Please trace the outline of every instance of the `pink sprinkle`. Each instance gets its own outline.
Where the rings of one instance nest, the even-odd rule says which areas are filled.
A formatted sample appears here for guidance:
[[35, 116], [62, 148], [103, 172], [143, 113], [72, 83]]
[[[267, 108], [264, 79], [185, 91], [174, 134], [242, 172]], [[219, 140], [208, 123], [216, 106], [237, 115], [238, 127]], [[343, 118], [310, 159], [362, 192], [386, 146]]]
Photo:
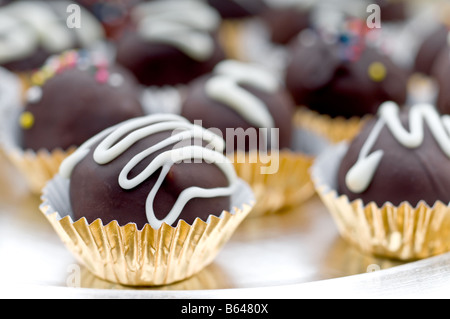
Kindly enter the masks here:
[[96, 74], [96, 81], [102, 84], [107, 83], [109, 78], [109, 73], [107, 69], [101, 68], [101, 70], [100, 68]]

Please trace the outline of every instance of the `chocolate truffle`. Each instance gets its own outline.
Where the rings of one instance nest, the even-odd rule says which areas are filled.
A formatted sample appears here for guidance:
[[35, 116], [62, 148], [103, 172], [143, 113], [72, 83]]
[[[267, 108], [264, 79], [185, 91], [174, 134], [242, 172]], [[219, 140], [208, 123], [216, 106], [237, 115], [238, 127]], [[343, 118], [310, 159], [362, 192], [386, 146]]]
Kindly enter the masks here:
[[130, 70], [137, 78], [141, 84], [148, 86], [173, 86], [187, 83], [200, 76], [211, 71], [217, 63], [223, 59], [225, 55], [216, 34], [220, 21], [220, 16], [213, 10], [200, 2], [189, 0], [181, 0], [177, 1], [153, 1], [139, 5], [133, 11], [134, 20], [137, 26], [135, 31], [126, 33], [117, 43], [117, 62]]
[[265, 1], [261, 0], [247, 0], [243, 1], [237, 0], [207, 0], [207, 3], [219, 12], [219, 13], [223, 19], [239, 19], [244, 18], [253, 17], [259, 14], [266, 6]]
[[322, 114], [326, 114], [332, 117], [362, 117], [369, 114], [376, 114], [379, 105], [386, 101], [393, 101], [401, 104], [405, 103], [407, 96], [407, 89], [408, 73], [397, 65], [387, 56], [367, 44], [363, 36], [342, 34], [332, 42], [323, 38], [313, 31], [308, 30], [302, 32], [298, 40], [294, 42], [291, 48], [290, 57], [286, 73], [286, 85], [298, 106], [303, 106]]
[[311, 27], [312, 15], [309, 6], [302, 5], [301, 3], [293, 4], [289, 0], [288, 3], [283, 5], [283, 2], [275, 1], [270, 2], [272, 5], [262, 12], [260, 16], [267, 27], [271, 41], [277, 44], [286, 45], [296, 36], [302, 31], [310, 27]]
[[145, 115], [140, 102], [136, 81], [129, 72], [118, 66], [110, 64], [104, 61], [97, 61], [84, 51], [70, 51], [53, 58], [39, 71], [32, 76], [35, 85], [27, 91], [27, 103], [23, 112], [20, 117], [20, 123], [23, 135], [23, 148], [37, 151], [41, 149], [53, 150], [59, 148], [65, 150], [73, 146], [78, 146], [95, 134], [106, 128], [131, 118]]
[[380, 107], [379, 118], [371, 121], [353, 142], [343, 160], [338, 174], [339, 194], [348, 196], [350, 200], [360, 199], [366, 204], [374, 202], [380, 207], [389, 202], [397, 206], [404, 202], [409, 202], [414, 208], [421, 200], [433, 207], [437, 200], [447, 205], [450, 201], [450, 194], [448, 190], [450, 186], [450, 129], [448, 116], [441, 116], [431, 104], [415, 105], [401, 113], [398, 106], [392, 102], [387, 102]]
[[10, 4], [0, 8], [0, 44], [1, 48], [0, 57], [0, 66], [17, 73], [32, 71], [42, 66], [47, 58], [54, 54], [58, 54], [70, 49], [89, 48], [102, 40], [104, 35], [102, 27], [94, 17], [85, 9], [81, 9], [82, 28], [69, 28], [67, 24], [68, 15], [67, 8], [74, 3], [67, 1], [15, 1]]
[[[266, 141], [264, 147], [269, 146], [273, 149], [277, 146], [282, 149], [291, 147], [292, 136], [292, 118], [295, 105], [291, 98], [277, 78], [260, 66], [231, 60], [227, 60], [219, 64], [212, 73], [196, 80], [189, 86], [185, 100], [182, 106], [181, 114], [192, 122], [200, 121], [202, 126], [211, 129], [217, 129], [227, 142], [227, 151], [262, 149], [261, 141]], [[271, 129], [278, 129], [279, 140], [270, 141], [275, 135], [270, 136]], [[256, 132], [251, 140], [251, 132]], [[247, 132], [250, 137], [246, 140]]]
[[415, 58], [414, 65], [414, 71], [425, 75], [432, 76], [434, 66], [435, 62], [438, 58], [442, 52], [447, 46], [448, 40], [449, 28], [445, 25], [441, 25], [432, 31], [430, 35], [427, 36], [421, 44]]
[[73, 156], [68, 158], [61, 166], [62, 177], [70, 178], [70, 199], [75, 220], [85, 217], [90, 224], [100, 218], [104, 226], [113, 221], [117, 221], [121, 227], [129, 223], [135, 223], [141, 230], [147, 223], [157, 230], [164, 223], [175, 227], [181, 219], [191, 225], [198, 218], [206, 222], [210, 215], [220, 216], [224, 210], [230, 211], [231, 200], [237, 181], [237, 177], [233, 166], [222, 153], [224, 144], [222, 139], [200, 127], [193, 125], [183, 118], [172, 114], [158, 114], [127, 121], [104, 131], [91, 139], [79, 148]]

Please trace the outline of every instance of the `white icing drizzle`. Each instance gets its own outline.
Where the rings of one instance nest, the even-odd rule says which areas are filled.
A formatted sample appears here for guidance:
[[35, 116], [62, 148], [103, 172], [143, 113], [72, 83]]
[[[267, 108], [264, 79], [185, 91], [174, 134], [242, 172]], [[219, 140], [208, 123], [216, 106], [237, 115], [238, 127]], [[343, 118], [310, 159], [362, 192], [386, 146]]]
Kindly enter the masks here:
[[[0, 8], [0, 63], [3, 63], [24, 58], [33, 53], [36, 48], [40, 45], [45, 49], [51, 53], [58, 53], [73, 48], [78, 43], [86, 47], [92, 44], [103, 36], [102, 26], [85, 10], [81, 9], [82, 21], [82, 27], [79, 29], [69, 29], [66, 24], [67, 14], [65, 10], [70, 3], [66, 1], [52, 3], [48, 3], [43, 1], [17, 1], [4, 7]], [[64, 7], [64, 11], [60, 10]]]
[[[125, 166], [118, 177], [118, 183], [123, 189], [128, 190], [135, 188], [146, 181], [152, 175], [160, 169], [162, 170], [155, 185], [150, 192], [146, 204], [146, 213], [149, 224], [157, 230], [164, 223], [171, 225], [178, 219], [186, 204], [194, 198], [211, 198], [233, 195], [238, 180], [234, 168], [231, 163], [223, 154], [225, 143], [223, 139], [201, 127], [190, 123], [185, 119], [179, 116], [171, 114], [158, 114], [145, 117], [133, 119], [106, 130], [89, 140], [63, 162], [60, 168], [60, 175], [69, 179], [73, 170], [88, 154], [95, 143], [100, 143], [94, 151], [94, 161], [100, 165], [105, 165], [114, 160], [126, 151], [134, 144], [140, 140], [157, 133], [169, 131], [173, 132], [171, 136], [136, 155]], [[221, 188], [207, 189], [196, 187], [188, 188], [181, 193], [174, 206], [165, 218], [161, 220], [156, 218], [153, 206], [155, 198], [163, 182], [173, 165], [186, 160], [203, 161], [217, 166], [224, 174], [228, 180], [230, 186]], [[173, 149], [161, 153], [140, 173], [132, 179], [127, 178], [131, 171], [142, 161], [156, 152], [171, 145], [175, 145]], [[194, 145], [175, 147], [177, 143], [184, 141], [190, 141], [194, 139], [202, 139], [209, 144], [208, 147]]]
[[264, 102], [240, 86], [241, 85], [248, 85], [269, 93], [276, 93], [279, 88], [279, 83], [277, 78], [264, 69], [258, 66], [237, 61], [229, 60], [218, 64], [214, 70], [215, 76], [208, 80], [205, 87], [206, 93], [209, 97], [230, 107], [243, 117], [246, 121], [260, 128], [274, 128], [275, 126], [273, 118]]
[[399, 106], [392, 102], [386, 102], [379, 108], [379, 119], [373, 129], [361, 150], [357, 161], [353, 167], [347, 173], [345, 182], [348, 189], [354, 193], [363, 193], [369, 186], [384, 155], [383, 150], [378, 150], [370, 154], [371, 149], [373, 148], [384, 126], [386, 126], [397, 141], [406, 148], [414, 149], [422, 145], [424, 141], [424, 124], [426, 123], [435, 139], [444, 153], [450, 158], [450, 115], [440, 116], [436, 109], [432, 105], [424, 104], [418, 104], [411, 107], [409, 119], [409, 131], [403, 127], [400, 118]]
[[38, 40], [35, 32], [26, 25], [23, 24], [18, 20], [0, 11], [0, 63], [8, 62], [14, 60], [24, 58], [34, 50], [38, 44]]
[[146, 40], [164, 43], [174, 46], [193, 59], [200, 61], [204, 61], [210, 58], [214, 51], [214, 41], [210, 33], [214, 31], [218, 28], [220, 22], [220, 18], [216, 11], [200, 2], [189, 0], [174, 0], [172, 1], [158, 1], [145, 3], [137, 6], [133, 13], [134, 18], [138, 21], [138, 31]]

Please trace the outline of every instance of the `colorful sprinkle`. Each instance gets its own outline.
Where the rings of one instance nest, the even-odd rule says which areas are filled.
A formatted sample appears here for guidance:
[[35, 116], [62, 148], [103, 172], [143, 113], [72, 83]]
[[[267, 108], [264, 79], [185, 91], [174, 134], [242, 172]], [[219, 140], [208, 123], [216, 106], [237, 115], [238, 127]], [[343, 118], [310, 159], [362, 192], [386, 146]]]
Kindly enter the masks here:
[[[111, 80], [110, 75], [108, 70], [109, 66], [109, 62], [103, 55], [91, 53], [85, 50], [73, 51], [68, 51], [59, 55], [55, 55], [48, 59], [44, 66], [32, 74], [31, 79], [33, 86], [42, 86], [50, 79], [64, 71], [77, 68], [81, 70], [93, 72], [92, 73], [97, 82], [104, 84]], [[115, 79], [112, 83], [120, 85], [120, 80]]]
[[109, 84], [113, 87], [119, 87], [124, 83], [124, 79], [122, 75], [117, 73], [112, 73], [109, 79]]
[[27, 92], [27, 101], [30, 103], [36, 103], [40, 101], [42, 97], [42, 88], [38, 86], [32, 86]]
[[107, 83], [109, 78], [109, 73], [107, 69], [103, 68], [99, 68], [97, 71], [96, 76], [96, 81], [102, 84]]
[[27, 130], [32, 128], [34, 126], [35, 120], [34, 115], [30, 112], [25, 112], [21, 114], [19, 121], [20, 121], [20, 125], [23, 129]]
[[384, 64], [380, 62], [375, 62], [370, 65], [368, 70], [368, 74], [371, 79], [376, 82], [381, 82], [386, 78], [387, 74], [387, 70]]
[[31, 80], [33, 84], [37, 86], [41, 86], [45, 83], [46, 79], [45, 74], [41, 71], [36, 71], [32, 76]]

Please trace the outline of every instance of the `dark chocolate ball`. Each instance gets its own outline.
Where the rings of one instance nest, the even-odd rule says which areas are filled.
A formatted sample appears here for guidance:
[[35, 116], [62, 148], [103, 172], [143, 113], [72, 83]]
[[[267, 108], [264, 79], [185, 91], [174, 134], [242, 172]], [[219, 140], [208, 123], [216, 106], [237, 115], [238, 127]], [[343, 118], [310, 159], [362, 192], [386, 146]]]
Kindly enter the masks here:
[[350, 40], [342, 39], [336, 42], [328, 42], [308, 30], [292, 46], [286, 74], [286, 85], [298, 106], [305, 106], [322, 114], [326, 114], [332, 117], [362, 117], [369, 114], [376, 114], [380, 104], [386, 101], [393, 101], [401, 104], [405, 103], [407, 96], [407, 89], [408, 73], [392, 62], [388, 56], [382, 54], [374, 48], [367, 46], [359, 46], [351, 47], [345, 42]]
[[214, 52], [207, 60], [201, 61], [193, 59], [177, 48], [171, 45], [158, 42], [148, 41], [137, 33], [133, 32], [129, 32], [117, 43], [117, 62], [132, 72], [141, 84], [148, 86], [173, 86], [181, 84], [187, 84], [194, 79], [211, 71], [217, 63], [225, 58], [225, 54], [218, 40], [214, 38]]
[[[159, 179], [162, 169], [158, 170], [139, 185], [131, 189], [123, 189], [119, 183], [119, 175], [124, 168], [136, 155], [153, 147], [158, 143], [165, 140], [173, 135], [175, 131], [168, 130], [144, 137], [125, 150], [122, 154], [107, 164], [101, 165], [94, 160], [93, 155], [98, 143], [94, 145], [81, 162], [75, 166], [70, 178], [70, 198], [75, 220], [85, 217], [89, 223], [101, 218], [104, 225], [116, 220], [121, 226], [134, 222], [140, 230], [149, 222], [147, 215], [146, 203], [150, 193]], [[208, 189], [223, 187], [227, 187], [229, 182], [224, 173], [214, 164], [201, 161], [197, 163], [189, 163], [183, 162], [172, 166], [154, 197], [153, 207], [155, 216], [159, 220], [164, 220], [173, 207], [182, 192], [192, 187], [198, 187]], [[225, 210], [230, 211], [230, 196], [207, 198], [195, 198], [188, 201], [177, 218], [171, 225], [175, 227], [180, 219], [192, 225], [197, 218], [206, 221], [210, 215], [218, 216]], [[156, 157], [166, 152], [181, 147], [179, 143], [174, 146], [173, 144], [158, 150], [141, 161], [131, 171], [128, 178], [134, 178], [138, 174], [144, 171]], [[203, 145], [201, 140], [193, 139], [185, 142], [189, 145]]]
[[[366, 204], [373, 201], [380, 207], [389, 202], [397, 206], [405, 201], [414, 206], [423, 201], [432, 207], [438, 200], [446, 204], [450, 202], [450, 194], [448, 190], [450, 186], [450, 158], [444, 153], [431, 132], [428, 124], [424, 124], [424, 140], [419, 147], [409, 148], [400, 143], [385, 125], [375, 143], [369, 150], [371, 154], [381, 149], [384, 154], [368, 188], [363, 193], [355, 193], [350, 190], [346, 181], [346, 177], [349, 171], [356, 163], [369, 136], [373, 131], [377, 119], [374, 119], [367, 124], [359, 135], [351, 144], [347, 153], [343, 159], [338, 174], [338, 194], [348, 196], [351, 201], [360, 199]], [[409, 129], [410, 112], [406, 108], [400, 118], [404, 128]]]
[[277, 44], [286, 45], [296, 36], [302, 31], [310, 27], [312, 22], [311, 11], [306, 8], [301, 8], [293, 6], [295, 7], [279, 8], [270, 8], [264, 11], [260, 16], [267, 27], [270, 34], [271, 41]]
[[225, 52], [221, 45], [218, 35], [221, 20], [219, 14], [213, 9], [201, 1], [173, 1], [155, 0], [143, 3], [133, 8], [132, 15], [135, 28], [126, 32], [117, 42], [116, 61], [131, 71], [136, 77], [140, 83], [146, 86], [174, 86], [187, 84], [194, 79], [211, 71], [217, 63], [225, 58]]
[[73, 146], [78, 146], [97, 133], [110, 126], [128, 119], [144, 115], [143, 109], [139, 99], [139, 93], [135, 79], [129, 72], [118, 66], [110, 66], [106, 68], [89, 67], [88, 69], [80, 69], [74, 66], [59, 71], [41, 86], [34, 86], [28, 92], [28, 101], [21, 118], [23, 138], [23, 148], [37, 151], [41, 149], [53, 150], [58, 148], [67, 149]]
[[439, 25], [431, 34], [426, 37], [420, 46], [415, 58], [414, 65], [414, 70], [419, 73], [430, 76], [433, 74], [433, 70], [435, 62], [444, 49], [447, 47], [448, 40], [449, 28], [444, 25]]
[[[264, 141], [265, 132], [260, 132], [259, 129], [264, 127], [257, 126], [246, 119], [237, 111], [231, 107], [207, 94], [206, 88], [207, 82], [216, 76], [213, 74], [209, 74], [193, 82], [189, 87], [187, 91], [185, 100], [182, 106], [181, 114], [192, 122], [201, 121], [201, 125], [209, 129], [213, 128], [219, 130], [224, 138], [227, 142], [227, 150], [231, 151], [236, 150], [243, 150], [247, 151], [261, 148], [260, 141]], [[238, 86], [264, 103], [273, 120], [275, 128], [279, 128], [279, 149], [291, 148], [292, 136], [293, 132], [292, 119], [295, 105], [291, 98], [282, 85], [279, 88], [276, 92], [267, 92], [252, 85], [243, 83]], [[243, 146], [244, 135], [252, 130], [256, 130], [258, 137], [258, 142], [252, 142], [249, 138]], [[235, 133], [235, 139], [231, 138]]]

